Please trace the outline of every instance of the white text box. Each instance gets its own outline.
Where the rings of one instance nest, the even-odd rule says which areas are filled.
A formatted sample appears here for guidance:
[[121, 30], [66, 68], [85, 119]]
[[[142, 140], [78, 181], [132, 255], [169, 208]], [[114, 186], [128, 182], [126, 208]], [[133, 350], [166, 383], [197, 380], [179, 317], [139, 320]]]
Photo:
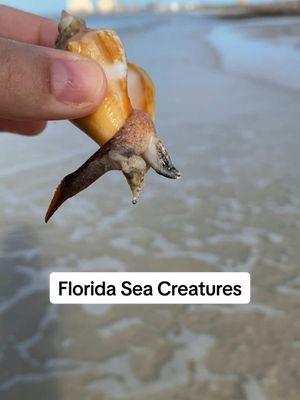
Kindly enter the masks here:
[[50, 302], [54, 304], [246, 304], [250, 302], [250, 274], [245, 272], [120, 272], [55, 272], [50, 275]]

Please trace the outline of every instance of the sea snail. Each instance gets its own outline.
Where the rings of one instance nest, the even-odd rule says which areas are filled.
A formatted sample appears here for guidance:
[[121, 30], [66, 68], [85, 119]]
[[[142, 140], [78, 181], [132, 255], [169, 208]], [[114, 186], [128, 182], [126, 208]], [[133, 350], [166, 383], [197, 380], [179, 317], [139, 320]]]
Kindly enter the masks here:
[[95, 60], [103, 67], [108, 83], [107, 94], [104, 100], [97, 110], [92, 115], [71, 121], [102, 147], [94, 154], [78, 169], [65, 177], [57, 188], [46, 215], [45, 219], [46, 223], [58, 208], [68, 199], [86, 188], [105, 173], [111, 170], [121, 170], [125, 176], [132, 192], [132, 201], [135, 205], [143, 188], [144, 176], [150, 166], [159, 174], [169, 178], [176, 179], [180, 178], [180, 174], [174, 166], [166, 149], [156, 134], [154, 123], [154, 114], [155, 92], [153, 83], [145, 71], [137, 65], [127, 62], [123, 45], [115, 32], [110, 30], [92, 30], [87, 28], [84, 21], [63, 11], [59, 25], [59, 33], [56, 43], [56, 48], [78, 53]]

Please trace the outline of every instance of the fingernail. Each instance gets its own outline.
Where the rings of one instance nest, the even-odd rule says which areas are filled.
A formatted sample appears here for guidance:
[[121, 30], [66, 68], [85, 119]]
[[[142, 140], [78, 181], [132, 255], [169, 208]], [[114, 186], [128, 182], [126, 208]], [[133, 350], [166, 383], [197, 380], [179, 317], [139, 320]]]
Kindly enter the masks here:
[[64, 60], [61, 59], [53, 61], [50, 68], [51, 84], [51, 91], [58, 101], [63, 102], [80, 104], [81, 103], [92, 103], [97, 101], [103, 90], [103, 86], [105, 85], [105, 79], [104, 74], [99, 66], [95, 62], [82, 60]]

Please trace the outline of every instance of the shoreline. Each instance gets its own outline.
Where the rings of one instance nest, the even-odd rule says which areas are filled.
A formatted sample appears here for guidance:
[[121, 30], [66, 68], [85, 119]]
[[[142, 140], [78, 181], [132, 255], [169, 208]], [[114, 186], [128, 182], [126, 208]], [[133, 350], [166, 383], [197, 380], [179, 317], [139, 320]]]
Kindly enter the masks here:
[[[219, 54], [222, 66], [226, 71], [246, 76], [257, 81], [263, 81], [269, 84], [278, 86], [283, 89], [287, 89], [297, 92], [300, 90], [300, 77], [299, 73], [300, 55], [298, 48], [300, 45], [300, 18], [295, 19], [287, 18], [281, 21], [266, 18], [263, 25], [256, 20], [252, 20], [248, 22], [234, 25], [225, 23], [215, 27], [209, 35], [209, 41], [214, 47]], [[257, 57], [252, 57], [254, 53]]]
[[224, 6], [204, 6], [204, 10], [212, 15], [214, 15], [217, 17], [227, 19], [243, 19], [260, 18], [271, 17], [298, 16], [300, 15], [300, 2], [290, 2], [292, 1], [283, 3], [257, 4], [232, 5]]
[[[300, 1], [286, 1], [288, 2], [283, 2], [259, 4], [236, 4], [222, 5], [206, 4], [184, 7], [175, 10], [164, 8], [156, 8], [160, 5], [155, 3], [144, 8], [126, 8], [103, 14], [99, 12], [95, 12], [87, 15], [77, 14], [74, 14], [91, 20], [101, 18], [128, 17], [129, 18], [133, 16], [140, 17], [153, 15], [154, 16], [173, 16], [182, 14], [193, 15], [213, 16], [226, 19], [241, 19], [271, 17], [294, 16], [300, 16]], [[53, 18], [58, 18], [58, 15], [52, 15]]]

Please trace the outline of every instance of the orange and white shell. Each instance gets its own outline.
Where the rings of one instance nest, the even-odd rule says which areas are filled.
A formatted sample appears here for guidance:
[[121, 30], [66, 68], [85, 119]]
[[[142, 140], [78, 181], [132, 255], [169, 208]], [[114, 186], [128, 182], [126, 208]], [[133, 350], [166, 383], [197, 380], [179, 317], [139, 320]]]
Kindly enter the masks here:
[[[137, 65], [132, 63], [128, 63], [123, 45], [116, 32], [109, 30], [90, 30], [82, 26], [76, 33], [65, 42], [64, 49], [93, 59], [100, 64], [104, 71], [107, 79], [107, 94], [104, 100], [95, 112], [89, 116], [74, 120], [73, 122], [96, 142], [100, 145], [102, 145], [112, 138], [119, 129], [123, 126], [133, 109], [137, 109], [146, 112], [154, 119], [155, 99], [155, 91], [153, 83], [150, 77], [142, 68]], [[65, 12], [64, 16], [66, 24], [70, 26], [72, 22], [72, 18], [76, 19]]]

